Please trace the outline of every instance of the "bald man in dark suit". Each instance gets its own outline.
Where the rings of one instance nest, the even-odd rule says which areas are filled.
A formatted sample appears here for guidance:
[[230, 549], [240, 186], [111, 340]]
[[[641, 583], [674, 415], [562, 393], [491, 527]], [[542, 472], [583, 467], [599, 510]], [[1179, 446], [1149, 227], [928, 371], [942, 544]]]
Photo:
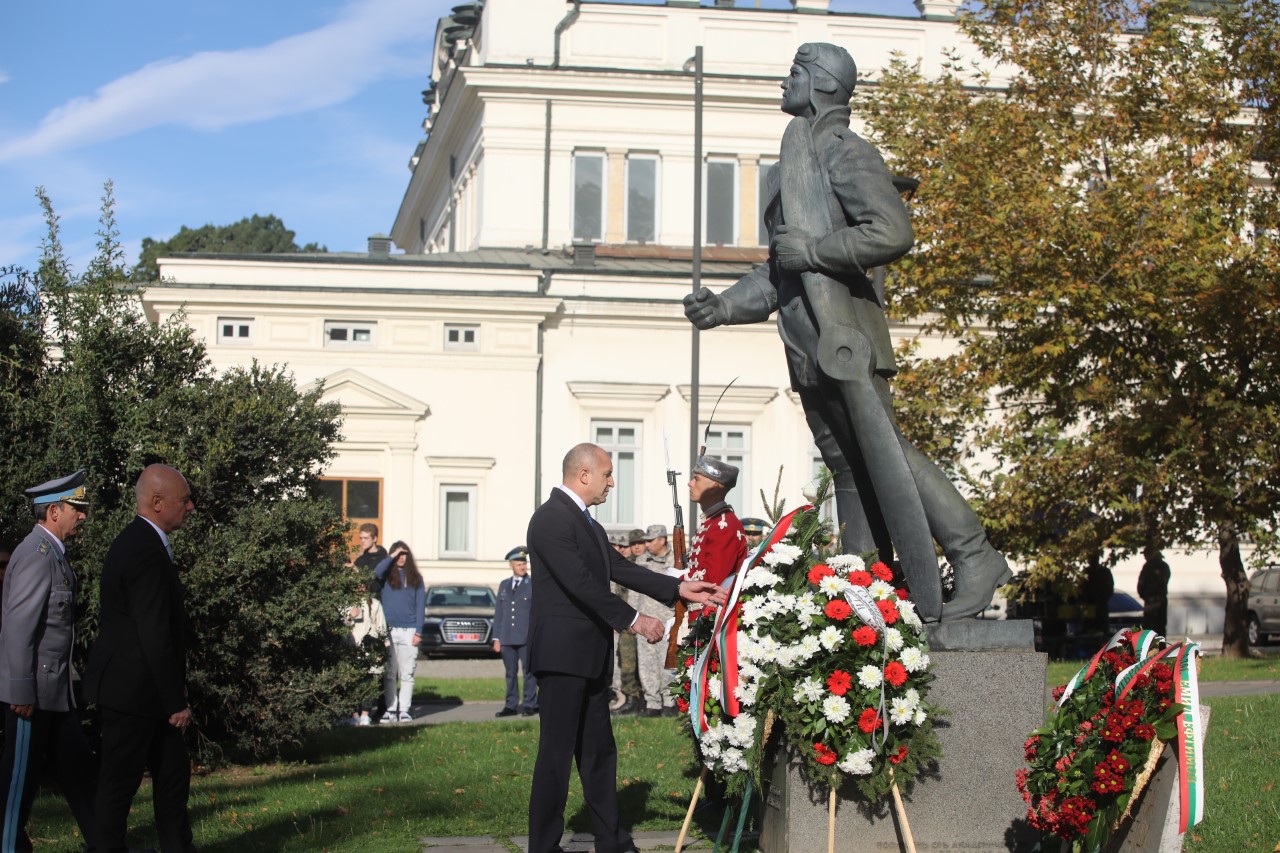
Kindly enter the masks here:
[[608, 708], [614, 633], [631, 631], [652, 644], [664, 638], [665, 626], [655, 618], [643, 615], [609, 590], [611, 581], [671, 605], [677, 597], [696, 603], [724, 603], [724, 592], [711, 584], [656, 574], [623, 558], [609, 545], [604, 531], [587, 512], [589, 507], [603, 503], [614, 484], [609, 454], [594, 444], [580, 444], [569, 451], [562, 465], [563, 480], [531, 518], [527, 538], [532, 570], [538, 579], [533, 592], [529, 666], [538, 678], [541, 719], [539, 750], [533, 774], [529, 811], [529, 853], [556, 853], [560, 848], [572, 761], [576, 760], [593, 828], [597, 853], [622, 853], [635, 849], [631, 834], [619, 825], [616, 790], [616, 749]]

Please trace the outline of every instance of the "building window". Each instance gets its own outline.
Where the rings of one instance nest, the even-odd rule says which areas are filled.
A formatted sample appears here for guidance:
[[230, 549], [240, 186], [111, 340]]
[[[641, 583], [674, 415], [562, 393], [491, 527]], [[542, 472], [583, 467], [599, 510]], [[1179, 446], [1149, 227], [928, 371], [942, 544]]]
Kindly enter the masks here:
[[252, 344], [254, 322], [253, 318], [217, 318], [217, 343], [222, 344]]
[[704, 213], [705, 231], [705, 244], [731, 246], [737, 243], [738, 197], [737, 161], [732, 159], [707, 159], [705, 173], [706, 196]]
[[757, 239], [759, 245], [764, 246], [769, 245], [770, 239], [765, 223], [765, 214], [771, 198], [769, 191], [768, 174], [777, 161], [761, 159], [758, 164], [757, 171], [758, 202], [757, 207], [757, 228], [758, 232]]
[[376, 323], [366, 322], [340, 321], [326, 321], [324, 325], [324, 342], [326, 346], [335, 347], [359, 347], [364, 348], [373, 346]]
[[[823, 520], [832, 523], [832, 529], [838, 530], [836, 514], [834, 483], [833, 482], [828, 499], [820, 506], [820, 515]], [[825, 463], [816, 446], [812, 449], [811, 462], [811, 480], [817, 483], [826, 469]]]
[[456, 351], [479, 351], [479, 325], [445, 324], [444, 349]]
[[440, 489], [440, 558], [475, 559], [477, 487], [473, 485], [442, 485]]
[[726, 501], [731, 504], [739, 515], [750, 515], [745, 498], [750, 495], [748, 470], [750, 430], [745, 426], [717, 426], [711, 426], [706, 433], [706, 452], [739, 468], [739, 473], [736, 485], [727, 495]]
[[624, 421], [592, 421], [593, 442], [608, 452], [613, 463], [615, 485], [606, 502], [596, 507], [595, 518], [603, 525], [624, 525], [634, 527], [640, 526], [638, 511], [640, 504], [640, 423]]
[[581, 241], [602, 241], [605, 226], [604, 155], [596, 153], [575, 153], [573, 159], [573, 177], [574, 185], [572, 217], [573, 221], [573, 239]]
[[318, 491], [321, 497], [329, 499], [342, 516], [351, 524], [350, 531], [353, 547], [357, 541], [359, 524], [368, 522], [376, 524], [382, 531], [382, 479], [334, 478], [328, 477], [318, 480]]
[[650, 243], [656, 242], [657, 224], [658, 159], [654, 156], [638, 155], [629, 155], [627, 159], [626, 186], [626, 238], [627, 242]]

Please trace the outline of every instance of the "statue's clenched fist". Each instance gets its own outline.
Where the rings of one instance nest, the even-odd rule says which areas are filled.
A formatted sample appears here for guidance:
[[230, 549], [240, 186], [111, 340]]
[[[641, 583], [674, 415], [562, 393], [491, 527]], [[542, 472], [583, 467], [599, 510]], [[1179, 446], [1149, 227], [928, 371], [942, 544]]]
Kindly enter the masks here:
[[771, 250], [781, 268], [793, 272], [805, 272], [817, 269], [816, 240], [799, 228], [783, 224], [777, 227], [771, 246]]
[[683, 299], [685, 315], [694, 325], [703, 330], [710, 329], [726, 323], [726, 313], [721, 298], [706, 287], [702, 287], [697, 292], [686, 295]]

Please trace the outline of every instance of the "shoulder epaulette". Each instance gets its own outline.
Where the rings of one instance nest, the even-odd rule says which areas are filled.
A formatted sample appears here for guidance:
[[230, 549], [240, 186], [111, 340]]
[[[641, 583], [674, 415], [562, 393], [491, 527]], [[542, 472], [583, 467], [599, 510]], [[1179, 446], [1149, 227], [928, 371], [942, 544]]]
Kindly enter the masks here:
[[42, 538], [36, 550], [38, 554], [44, 555], [49, 553], [52, 547], [51, 543], [47, 540]]

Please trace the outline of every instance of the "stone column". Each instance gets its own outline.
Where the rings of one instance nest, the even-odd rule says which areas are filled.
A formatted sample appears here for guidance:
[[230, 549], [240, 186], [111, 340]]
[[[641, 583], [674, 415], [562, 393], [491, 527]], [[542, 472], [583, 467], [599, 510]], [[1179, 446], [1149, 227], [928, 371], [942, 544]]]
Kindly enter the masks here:
[[608, 244], [620, 244], [625, 242], [625, 222], [626, 186], [625, 173], [627, 152], [622, 149], [606, 149], [608, 174], [606, 207], [607, 211], [607, 226], [604, 242]]
[[740, 169], [739, 204], [740, 217], [739, 222], [739, 246], [753, 246], [757, 244], [760, 217], [763, 213], [758, 208], [759, 189], [758, 184], [759, 156], [744, 155], [739, 158]]

